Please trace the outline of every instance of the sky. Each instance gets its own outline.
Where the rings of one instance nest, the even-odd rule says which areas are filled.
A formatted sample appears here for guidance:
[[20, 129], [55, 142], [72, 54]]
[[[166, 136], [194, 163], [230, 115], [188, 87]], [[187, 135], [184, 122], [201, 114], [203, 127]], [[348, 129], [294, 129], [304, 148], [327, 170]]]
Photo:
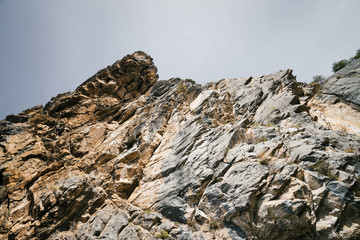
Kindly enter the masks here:
[[99, 70], [138, 50], [144, 51], [152, 56], [161, 80], [176, 77], [192, 79], [198, 83], [217, 81], [223, 78], [235, 78], [264, 75], [288, 68], [293, 69], [298, 81], [310, 82], [314, 75], [331, 75], [332, 62], [353, 56], [360, 47], [359, 14], [360, 0], [303, 0], [299, 1], [281, 0], [99, 0], [0, 0], [0, 120], [11, 114], [16, 114], [30, 107], [44, 104], [59, 93], [71, 91]]

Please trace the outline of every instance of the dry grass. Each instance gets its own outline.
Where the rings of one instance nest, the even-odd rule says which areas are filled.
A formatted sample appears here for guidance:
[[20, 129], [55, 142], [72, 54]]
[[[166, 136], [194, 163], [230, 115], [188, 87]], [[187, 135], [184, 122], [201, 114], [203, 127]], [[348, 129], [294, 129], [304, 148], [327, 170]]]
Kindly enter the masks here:
[[56, 193], [59, 189], [59, 187], [53, 183], [51, 183], [47, 185], [47, 189], [54, 193]]
[[219, 222], [217, 220], [213, 219], [209, 221], [209, 225], [210, 229], [218, 229], [220, 226]]
[[353, 153], [356, 151], [351, 147], [349, 147], [345, 149], [344, 152], [347, 153]]

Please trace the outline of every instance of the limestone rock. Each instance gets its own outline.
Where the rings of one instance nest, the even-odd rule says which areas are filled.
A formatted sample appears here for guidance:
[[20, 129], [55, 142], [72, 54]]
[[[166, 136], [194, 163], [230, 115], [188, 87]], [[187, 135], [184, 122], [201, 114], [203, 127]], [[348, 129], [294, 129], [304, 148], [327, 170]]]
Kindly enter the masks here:
[[8, 117], [0, 122], [0, 239], [250, 239], [356, 239], [360, 237], [360, 158], [359, 59], [334, 75], [322, 86], [297, 82], [290, 69], [263, 76], [223, 80], [201, 86], [192, 80], [175, 78], [157, 81], [157, 70], [150, 56], [142, 52], [136, 52], [101, 70], [82, 84], [73, 92], [61, 94], [51, 99], [44, 107], [38, 106]]

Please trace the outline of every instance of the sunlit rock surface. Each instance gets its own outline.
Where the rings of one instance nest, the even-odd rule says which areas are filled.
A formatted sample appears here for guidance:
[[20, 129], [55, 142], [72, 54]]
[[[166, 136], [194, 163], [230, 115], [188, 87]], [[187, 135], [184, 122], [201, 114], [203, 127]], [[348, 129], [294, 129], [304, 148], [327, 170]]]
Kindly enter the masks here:
[[0, 125], [0, 239], [254, 239], [360, 239], [360, 156], [360, 60], [354, 62], [328, 79], [324, 85], [298, 83], [289, 69], [265, 76], [222, 80], [204, 85], [185, 79], [158, 80], [157, 71], [151, 57], [142, 52], [137, 52], [100, 71], [81, 85], [73, 92], [58, 95], [44, 106], [37, 106], [6, 118]]

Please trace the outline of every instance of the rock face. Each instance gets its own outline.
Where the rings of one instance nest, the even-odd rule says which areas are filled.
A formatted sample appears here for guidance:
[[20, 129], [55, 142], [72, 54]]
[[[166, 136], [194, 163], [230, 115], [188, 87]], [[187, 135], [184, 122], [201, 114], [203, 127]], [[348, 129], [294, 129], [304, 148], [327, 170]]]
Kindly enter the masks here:
[[0, 123], [0, 239], [250, 239], [360, 239], [360, 110], [360, 60], [355, 61], [333, 76], [322, 86], [297, 82], [290, 69], [265, 76], [236, 79], [224, 79], [218, 82], [200, 85], [191, 80], [174, 79], [159, 81], [151, 57], [142, 52], [137, 52], [100, 71], [81, 85], [73, 92], [58, 95], [44, 106], [38, 106], [8, 117]]
[[313, 107], [309, 113], [313, 116], [317, 118], [320, 123], [335, 130], [345, 131], [351, 133], [360, 134], [360, 93], [360, 60], [355, 60], [343, 69], [340, 70], [328, 79], [319, 95], [311, 101], [309, 105]]

